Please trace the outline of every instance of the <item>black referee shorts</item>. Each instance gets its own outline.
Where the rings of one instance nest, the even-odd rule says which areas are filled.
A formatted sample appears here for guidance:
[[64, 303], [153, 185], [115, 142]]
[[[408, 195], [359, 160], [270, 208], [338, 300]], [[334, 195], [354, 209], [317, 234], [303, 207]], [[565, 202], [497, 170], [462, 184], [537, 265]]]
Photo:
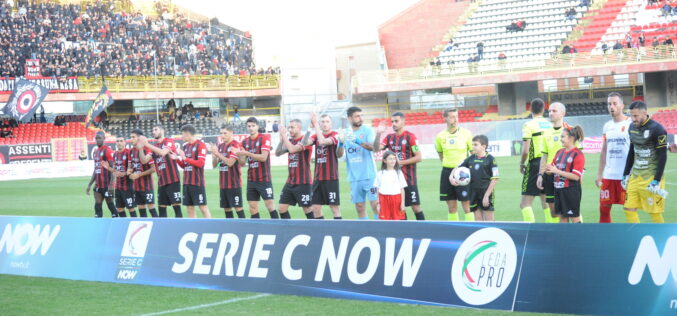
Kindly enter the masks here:
[[455, 186], [451, 185], [449, 178], [454, 168], [448, 168], [444, 167], [442, 170], [440, 180], [440, 201], [448, 201], [452, 200], [465, 201], [469, 201], [470, 197], [469, 186]]
[[207, 201], [206, 197], [205, 188], [204, 186], [199, 186], [183, 184], [183, 205], [186, 206], [207, 205]]
[[179, 182], [175, 182], [173, 183], [158, 187], [158, 204], [161, 206], [165, 206], [177, 204], [181, 204], [181, 191]]
[[242, 195], [242, 188], [232, 188], [230, 189], [220, 189], [220, 207], [225, 209], [236, 208], [241, 208], [243, 204]]
[[311, 206], [312, 189], [310, 184], [285, 184], [280, 196], [279, 204], [285, 204], [293, 206], [298, 205], [302, 207], [307, 207]]
[[313, 205], [340, 205], [339, 180], [318, 180], [313, 183], [312, 190], [312, 197], [311, 197]]
[[272, 182], [267, 182], [249, 181], [247, 185], [247, 201], [258, 201], [261, 199], [266, 200], [270, 200], [274, 199], [274, 194], [273, 189]]
[[119, 208], [123, 208], [132, 209], [136, 207], [136, 203], [133, 191], [131, 190], [120, 190], [116, 189], [115, 192], [115, 196], [114, 198], [116, 207]]
[[540, 158], [534, 158], [527, 163], [526, 169], [523, 177], [521, 194], [531, 196], [538, 196], [544, 193], [537, 187], [537, 179], [540, 167]]

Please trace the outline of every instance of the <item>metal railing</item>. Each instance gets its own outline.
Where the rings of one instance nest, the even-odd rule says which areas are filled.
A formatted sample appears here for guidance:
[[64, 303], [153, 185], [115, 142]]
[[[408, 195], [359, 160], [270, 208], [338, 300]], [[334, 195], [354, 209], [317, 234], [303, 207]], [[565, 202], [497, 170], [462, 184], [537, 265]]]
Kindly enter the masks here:
[[[245, 90], [274, 89], [279, 88], [279, 75], [255, 75], [251, 76], [179, 76], [157, 76], [157, 85], [154, 76], [145, 77], [141, 76], [113, 77], [104, 77], [106, 85], [111, 92], [141, 92], [164, 91], [187, 91], [232, 90]], [[102, 84], [102, 77], [78, 77], [79, 92], [100, 92]]]
[[[615, 50], [610, 49], [604, 54], [592, 54], [587, 52], [571, 54], [555, 54], [550, 59], [542, 60], [510, 61], [481, 61], [477, 63], [460, 63], [452, 65], [432, 66], [389, 70], [385, 71], [366, 71], [358, 72], [352, 79], [352, 90], [360, 86], [367, 86], [373, 84], [400, 83], [445, 80], [446, 79], [469, 78], [481, 79], [481, 75], [498, 74], [507, 74], [537, 72], [553, 70], [567, 70], [589, 68], [604, 66], [617, 66], [635, 64], [644, 64], [669, 61], [677, 61], [677, 51], [673, 45], [660, 45], [656, 47], [644, 47], [640, 49], [632, 48], [627, 48]], [[479, 85], [482, 80], [477, 80]]]

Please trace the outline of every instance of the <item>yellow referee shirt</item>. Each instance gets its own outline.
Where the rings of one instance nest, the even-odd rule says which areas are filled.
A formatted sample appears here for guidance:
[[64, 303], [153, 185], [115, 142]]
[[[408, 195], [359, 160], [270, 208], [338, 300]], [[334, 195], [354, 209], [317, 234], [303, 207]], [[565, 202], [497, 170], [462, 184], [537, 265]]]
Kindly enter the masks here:
[[473, 136], [470, 131], [462, 127], [458, 127], [455, 133], [450, 133], [447, 128], [436, 136], [435, 147], [438, 153], [442, 153], [442, 166], [448, 168], [454, 168], [461, 164], [468, 156], [472, 149], [472, 140]]
[[543, 135], [545, 131], [552, 128], [552, 123], [544, 118], [542, 117], [538, 117], [531, 120], [525, 123], [522, 128], [523, 140], [531, 140], [530, 145], [528, 159], [529, 160], [542, 157], [543, 147]]

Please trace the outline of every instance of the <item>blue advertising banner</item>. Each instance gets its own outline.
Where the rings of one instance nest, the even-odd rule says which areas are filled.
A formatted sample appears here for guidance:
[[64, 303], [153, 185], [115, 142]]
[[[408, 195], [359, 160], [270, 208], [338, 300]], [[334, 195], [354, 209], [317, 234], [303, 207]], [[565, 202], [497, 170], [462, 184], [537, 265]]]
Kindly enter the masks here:
[[677, 241], [675, 225], [604, 225], [594, 224], [576, 225], [497, 223], [265, 220], [145, 219], [88, 219], [45, 217], [0, 217], [0, 273], [122, 283], [328, 297], [418, 304], [522, 311], [609, 315], [664, 314], [677, 311], [677, 273]]

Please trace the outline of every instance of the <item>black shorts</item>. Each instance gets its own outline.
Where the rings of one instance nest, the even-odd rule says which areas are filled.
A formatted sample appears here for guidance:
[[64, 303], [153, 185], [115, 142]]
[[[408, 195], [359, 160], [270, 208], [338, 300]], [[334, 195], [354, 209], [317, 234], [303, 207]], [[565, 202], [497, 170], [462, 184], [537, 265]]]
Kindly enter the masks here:
[[242, 188], [233, 188], [231, 189], [220, 189], [220, 207], [225, 209], [236, 208], [242, 208], [243, 203], [242, 196]]
[[417, 185], [408, 185], [408, 186], [404, 188], [405, 198], [405, 207], [409, 207], [413, 205], [420, 205], [420, 197]]
[[486, 192], [487, 188], [480, 188], [476, 189], [471, 187], [470, 202], [470, 209], [473, 213], [477, 210], [484, 211], [494, 211], [494, 196], [493, 191], [489, 198], [489, 207], [484, 207], [483, 203], [483, 199]]
[[554, 175], [552, 174], [543, 174], [542, 178], [543, 176], [542, 184], [544, 188], [543, 193], [545, 194], [547, 203], [554, 203], [555, 199], [554, 177]]
[[274, 199], [274, 194], [273, 189], [272, 182], [265, 182], [249, 181], [247, 185], [247, 201], [258, 201], [261, 199], [266, 200], [270, 200]]
[[185, 183], [183, 186], [183, 206], [207, 205], [207, 200], [204, 186], [187, 185]]
[[135, 202], [134, 192], [131, 190], [120, 190], [116, 189], [115, 192], [115, 204], [117, 208], [123, 208], [132, 209], [136, 207], [136, 200]]
[[465, 201], [469, 201], [470, 197], [470, 190], [469, 186], [455, 186], [451, 185], [449, 178], [454, 168], [448, 168], [444, 167], [442, 170], [440, 180], [440, 201], [448, 201], [452, 200]]
[[307, 207], [311, 206], [312, 189], [310, 184], [285, 184], [281, 193], [280, 196], [279, 204], [285, 204], [293, 206], [298, 205], [302, 207]]
[[155, 196], [153, 191], [133, 191], [134, 193], [134, 198], [137, 205], [141, 205], [154, 204]]
[[567, 187], [569, 188], [556, 189], [554, 190], [555, 200], [554, 199], [555, 205], [556, 214], [565, 217], [580, 217], [580, 208], [581, 198], [582, 192], [580, 187]]
[[100, 194], [105, 198], [107, 198], [112, 197], [108, 189], [109, 188], [101, 188], [95, 187], [94, 190], [95, 193], [99, 193]]
[[158, 205], [165, 206], [179, 204], [181, 203], [181, 197], [180, 182], [176, 182], [158, 187]]
[[542, 190], [538, 189], [537, 185], [537, 181], [538, 175], [540, 168], [540, 158], [534, 158], [528, 162], [526, 168], [525, 172], [523, 176], [522, 184], [522, 188], [521, 195], [536, 196], [543, 194]]
[[312, 205], [340, 205], [339, 180], [318, 180], [313, 183], [312, 190]]

